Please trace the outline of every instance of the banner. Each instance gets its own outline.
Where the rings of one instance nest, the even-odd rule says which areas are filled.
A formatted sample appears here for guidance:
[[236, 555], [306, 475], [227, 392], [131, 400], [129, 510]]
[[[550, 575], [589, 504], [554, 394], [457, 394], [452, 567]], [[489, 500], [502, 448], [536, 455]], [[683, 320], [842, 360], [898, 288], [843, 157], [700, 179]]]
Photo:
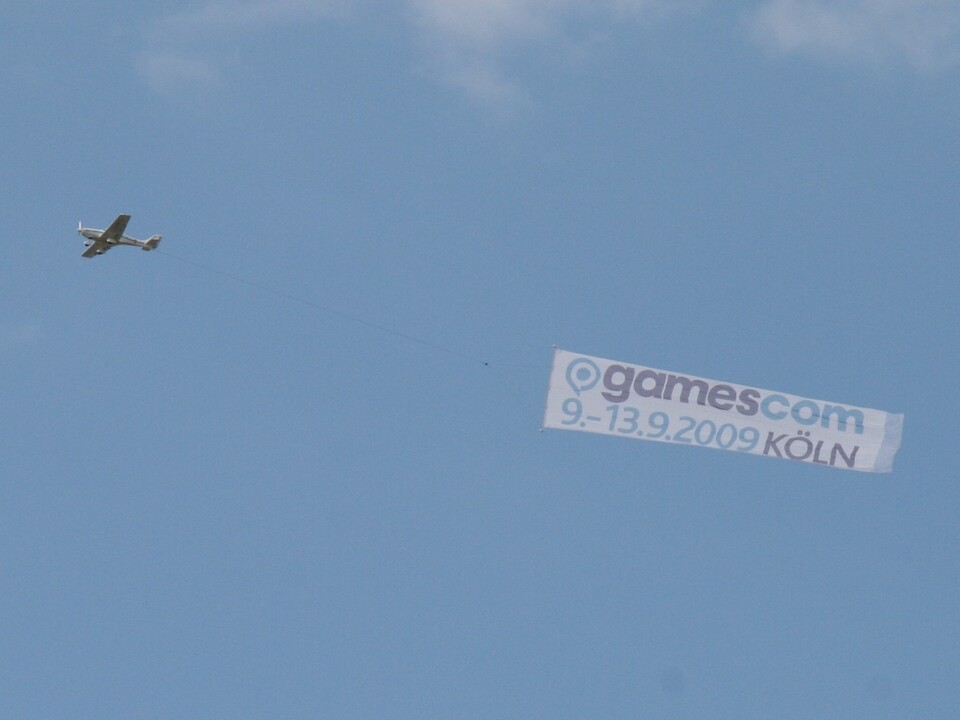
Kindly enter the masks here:
[[891, 472], [893, 461], [900, 444], [903, 415], [813, 399], [573, 353], [555, 349], [543, 427], [713, 448], [866, 472]]

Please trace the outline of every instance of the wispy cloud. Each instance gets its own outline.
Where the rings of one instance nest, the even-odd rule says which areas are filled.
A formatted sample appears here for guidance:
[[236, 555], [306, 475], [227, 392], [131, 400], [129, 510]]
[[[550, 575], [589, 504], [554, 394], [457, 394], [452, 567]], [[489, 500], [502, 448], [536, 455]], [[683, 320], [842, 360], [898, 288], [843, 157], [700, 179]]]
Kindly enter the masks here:
[[222, 80], [221, 62], [209, 56], [203, 57], [189, 48], [162, 47], [146, 51], [140, 59], [139, 69], [153, 90], [163, 95], [173, 95], [186, 89], [193, 91], [202, 91], [218, 84]]
[[527, 95], [511, 70], [515, 58], [534, 49], [550, 47], [576, 47], [579, 38], [590, 38], [619, 21], [644, 19], [674, 8], [690, 5], [692, 0], [407, 0], [422, 42], [430, 56], [433, 69], [443, 80], [484, 104], [513, 104], [526, 101]]
[[202, 4], [167, 17], [162, 21], [160, 30], [183, 38], [200, 39], [209, 38], [211, 33], [242, 34], [272, 26], [316, 20], [327, 16], [339, 7], [340, 3], [330, 0], [221, 0]]
[[752, 15], [751, 24], [757, 38], [764, 44], [780, 52], [802, 54], [828, 60], [837, 60], [874, 65], [890, 62], [900, 62], [922, 70], [950, 67], [960, 62], [960, 3], [956, 0], [800, 0], [768, 0]]
[[[699, 3], [704, 0], [399, 0], [427, 59], [428, 73], [484, 105], [504, 109], [529, 103], [528, 95], [518, 79], [519, 58], [537, 50], [577, 47], [578, 38], [592, 37], [619, 21], [644, 19], [668, 9]], [[199, 0], [185, 9], [157, 20], [149, 31], [146, 48], [138, 60], [139, 71], [154, 91], [171, 96], [186, 93], [202, 94], [222, 83], [240, 62], [241, 40], [266, 30], [301, 25], [337, 17], [342, 18], [369, 4], [345, 0]]]
[[[669, 14], [687, 14], [703, 6], [726, 7], [713, 0], [401, 0], [393, 6], [403, 9], [409, 22], [399, 32], [412, 32], [423, 51], [425, 72], [480, 104], [502, 112], [531, 102], [522, 78], [534, 54], [543, 62], [579, 57], [596, 42], [626, 23], [636, 28]], [[881, 64], [893, 60], [922, 70], [960, 65], [960, 0], [756, 0], [745, 9], [730, 9], [731, 14], [745, 13], [756, 40], [777, 52], [847, 62]], [[378, 5], [361, 0], [196, 0], [184, 10], [158, 19], [151, 28], [138, 69], [154, 91], [172, 96], [191, 92], [199, 96], [221, 84], [241, 63], [242, 41], [264, 31], [298, 27], [374, 11]]]
[[530, 99], [508, 70], [512, 53], [542, 43], [559, 34], [563, 19], [577, 7], [577, 0], [408, 0], [422, 42], [430, 57], [431, 69], [445, 82], [485, 105], [503, 108], [525, 104]]
[[220, 83], [229, 67], [238, 63], [237, 42], [247, 36], [266, 30], [316, 21], [339, 13], [344, 7], [342, 0], [208, 0], [158, 20], [149, 34], [146, 50], [139, 57], [139, 69], [152, 89], [162, 94], [174, 94], [186, 91], [205, 91]]
[[541, 38], [553, 29], [565, 13], [569, 12], [579, 4], [576, 0], [410, 0], [410, 4], [423, 28], [434, 34], [448, 44], [462, 48], [477, 49], [498, 47], [513, 41], [525, 41]]

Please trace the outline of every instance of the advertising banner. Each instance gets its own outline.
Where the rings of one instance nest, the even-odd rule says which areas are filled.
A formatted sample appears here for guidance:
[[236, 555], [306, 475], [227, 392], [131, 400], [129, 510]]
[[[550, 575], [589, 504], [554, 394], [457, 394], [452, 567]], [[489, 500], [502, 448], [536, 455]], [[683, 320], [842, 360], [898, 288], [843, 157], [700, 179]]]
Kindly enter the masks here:
[[543, 427], [604, 434], [635, 439], [700, 446], [865, 472], [891, 472], [894, 458], [900, 444], [903, 415], [803, 397], [555, 349]]

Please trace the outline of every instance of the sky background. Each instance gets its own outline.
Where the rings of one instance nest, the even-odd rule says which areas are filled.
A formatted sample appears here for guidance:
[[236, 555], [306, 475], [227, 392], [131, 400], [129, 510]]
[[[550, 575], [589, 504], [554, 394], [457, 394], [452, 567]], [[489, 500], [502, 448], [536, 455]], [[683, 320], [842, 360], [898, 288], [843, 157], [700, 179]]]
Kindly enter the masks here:
[[[270, 0], [131, 3], [37, 0], [0, 6], [0, 224], [4, 254], [0, 328], [0, 716], [14, 718], [656, 718], [948, 720], [960, 713], [960, 491], [958, 473], [960, 3], [934, 0], [591, 0]], [[540, 429], [553, 344], [580, 353], [905, 414], [903, 443], [892, 474], [872, 475], [699, 449]], [[99, 228], [128, 212], [132, 236], [164, 235], [159, 254], [121, 248], [85, 261], [76, 222]]]

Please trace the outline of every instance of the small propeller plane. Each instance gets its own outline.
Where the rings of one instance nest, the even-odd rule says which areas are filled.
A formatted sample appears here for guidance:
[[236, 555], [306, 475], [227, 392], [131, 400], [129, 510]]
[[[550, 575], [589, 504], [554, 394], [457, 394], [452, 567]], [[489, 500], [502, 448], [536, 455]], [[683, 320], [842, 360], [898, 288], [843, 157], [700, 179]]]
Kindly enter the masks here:
[[131, 216], [123, 213], [117, 217], [109, 227], [104, 230], [83, 227], [81, 222], [78, 228], [78, 232], [87, 239], [84, 244], [88, 249], [81, 256], [90, 258], [104, 253], [111, 248], [117, 245], [128, 245], [140, 248], [145, 251], [149, 251], [155, 249], [163, 238], [159, 235], [154, 235], [145, 242], [125, 235], [124, 232]]

